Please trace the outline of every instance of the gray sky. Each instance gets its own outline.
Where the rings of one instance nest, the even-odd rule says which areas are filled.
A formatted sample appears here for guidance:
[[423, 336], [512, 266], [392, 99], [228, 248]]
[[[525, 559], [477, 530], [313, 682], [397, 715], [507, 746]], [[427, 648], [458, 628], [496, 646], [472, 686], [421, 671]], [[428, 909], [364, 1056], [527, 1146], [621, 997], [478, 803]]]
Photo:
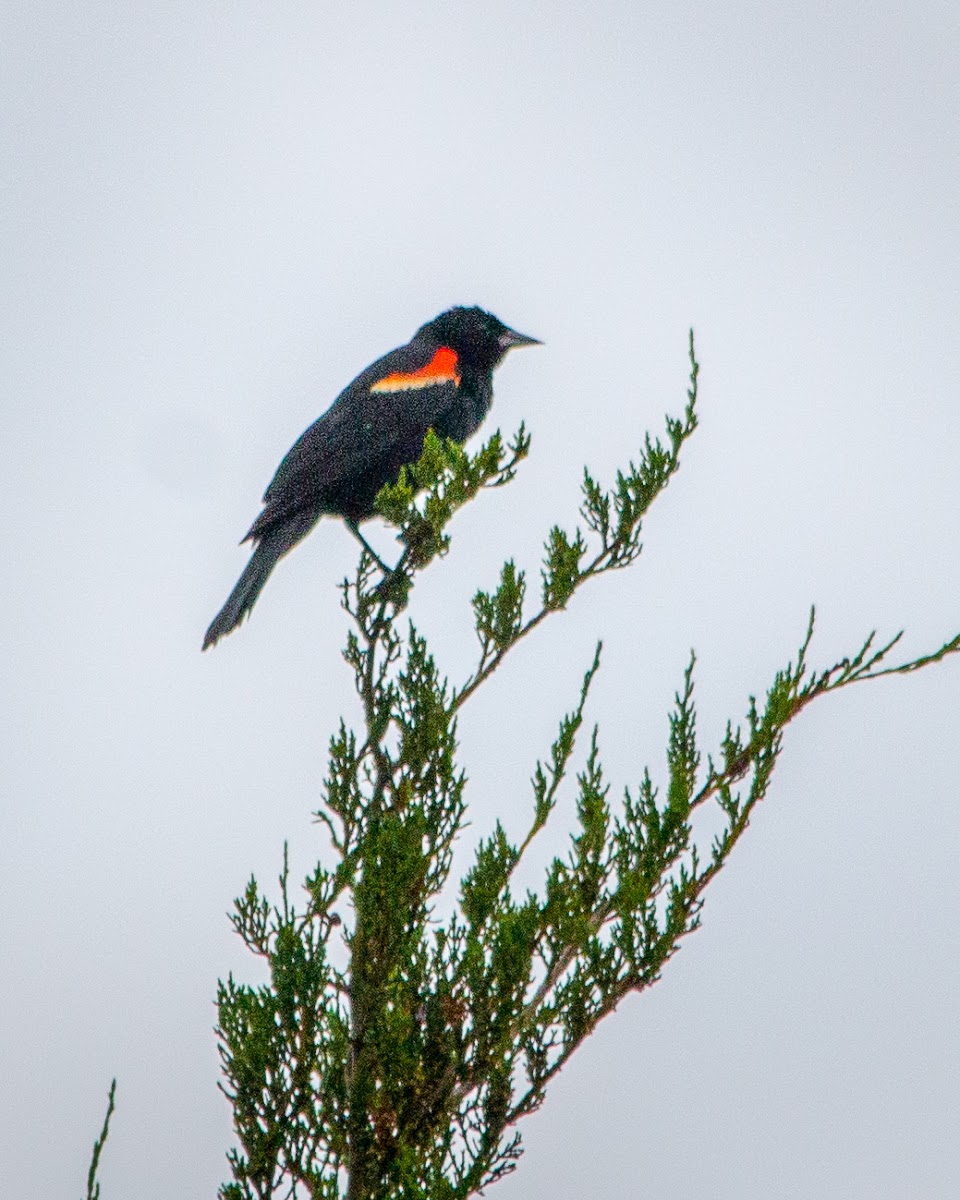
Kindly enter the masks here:
[[[301, 873], [323, 851], [316, 808], [329, 733], [351, 704], [336, 586], [356, 558], [350, 535], [328, 521], [276, 571], [250, 623], [207, 656], [200, 639], [246, 560], [236, 546], [282, 453], [360, 369], [450, 303], [479, 303], [547, 344], [507, 360], [487, 432], [528, 422], [534, 450], [518, 481], [457, 518], [453, 553], [422, 580], [413, 613], [453, 679], [472, 659], [469, 598], [511, 554], [535, 573], [548, 525], [574, 519], [583, 462], [607, 479], [684, 398], [686, 328], [695, 325], [702, 364], [701, 424], [677, 478], [648, 521], [641, 563], [581, 595], [480, 694], [461, 725], [473, 807], [467, 845], [499, 816], [519, 830], [529, 803], [528, 780], [602, 635], [607, 656], [592, 699], [613, 792], [662, 767], [669, 705], [693, 646], [705, 750], [796, 650], [811, 601], [818, 605], [817, 665], [854, 650], [867, 631], [906, 628], [905, 653], [928, 651], [960, 628], [958, 338], [960, 319], [960, 11], [955, 4], [505, 4], [61, 4], [7, 0], [2, 41], [3, 523], [0, 869], [5, 994], [0, 1016], [3, 1193], [48, 1200], [80, 1192], [110, 1077], [119, 1076], [119, 1109], [103, 1166], [104, 1198], [210, 1197], [225, 1174], [230, 1132], [212, 1034], [217, 976], [260, 977], [224, 915], [252, 872], [271, 885], [286, 837]], [[517, 1174], [490, 1192], [505, 1200], [565, 1195], [874, 1200], [954, 1196], [960, 1169], [958, 662], [821, 701], [792, 727], [770, 797], [706, 903], [703, 926], [651, 991], [624, 1004], [579, 1053], [523, 1130], [527, 1151]], [[572, 801], [555, 816], [560, 849]]]

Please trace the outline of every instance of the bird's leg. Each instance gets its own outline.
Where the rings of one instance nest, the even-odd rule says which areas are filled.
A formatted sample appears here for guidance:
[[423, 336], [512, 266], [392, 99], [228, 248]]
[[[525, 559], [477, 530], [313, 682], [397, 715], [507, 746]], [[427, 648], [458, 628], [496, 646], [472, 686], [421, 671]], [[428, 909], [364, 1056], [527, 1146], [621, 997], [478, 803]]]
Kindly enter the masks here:
[[366, 551], [377, 564], [383, 573], [383, 577], [373, 590], [373, 594], [380, 601], [392, 603], [398, 612], [406, 606], [411, 581], [404, 569], [409, 552], [406, 549], [395, 567], [388, 567], [367, 542], [360, 532], [356, 521], [345, 518], [345, 523]]
[[357, 521], [353, 519], [345, 518], [345, 525], [358, 540], [366, 551], [376, 563], [386, 577], [393, 574], [393, 568], [388, 567], [365, 539], [360, 531]]

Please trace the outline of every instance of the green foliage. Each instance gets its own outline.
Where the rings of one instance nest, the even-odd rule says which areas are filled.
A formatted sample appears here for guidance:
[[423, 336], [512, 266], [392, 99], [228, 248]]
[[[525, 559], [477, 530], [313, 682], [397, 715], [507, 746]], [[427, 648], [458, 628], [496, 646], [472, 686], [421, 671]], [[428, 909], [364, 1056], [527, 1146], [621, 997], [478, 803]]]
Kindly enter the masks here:
[[101, 1132], [95, 1141], [92, 1153], [87, 1182], [87, 1200], [100, 1200], [101, 1190], [97, 1176], [100, 1158], [109, 1133], [110, 1121], [115, 1108], [116, 1084], [116, 1079], [112, 1080], [108, 1095], [108, 1104]]
[[[550, 531], [545, 544], [539, 605], [529, 610], [525, 573], [509, 560], [495, 586], [472, 599], [479, 655], [468, 677], [451, 684], [412, 623], [402, 635], [398, 621], [420, 570], [449, 547], [448, 524], [455, 511], [484, 490], [508, 482], [530, 446], [523, 428], [508, 446], [497, 433], [474, 455], [431, 434], [420, 459], [377, 497], [380, 512], [398, 527], [405, 548], [392, 575], [379, 580], [375, 561], [364, 551], [355, 578], [343, 584], [343, 604], [353, 623], [345, 654], [363, 710], [363, 729], [340, 727], [329, 743], [330, 762], [319, 819], [331, 837], [332, 862], [318, 865], [293, 905], [285, 857], [276, 906], [251, 881], [232, 918], [236, 931], [267, 967], [268, 981], [256, 989], [229, 979], [218, 991], [220, 1052], [239, 1145], [228, 1156], [234, 1179], [220, 1190], [224, 1200], [303, 1196], [355, 1200], [464, 1200], [514, 1169], [521, 1152], [517, 1123], [541, 1104], [548, 1084], [588, 1034], [629, 993], [649, 986], [699, 921], [705, 888], [726, 862], [771, 781], [786, 725], [812, 700], [855, 682], [916, 668], [960, 650], [960, 635], [930, 655], [892, 668], [883, 665], [897, 638], [874, 651], [872, 635], [856, 655], [818, 673], [807, 666], [814, 614], [795, 660], [776, 675], [762, 705], [750, 697], [743, 726], [730, 724], [716, 756], [704, 757], [697, 741], [692, 657], [670, 717], [663, 787], [648, 772], [613, 805], [594, 726], [581, 770], [570, 780], [571, 764], [601, 649], [585, 671], [580, 693], [544, 760], [535, 764], [527, 833], [515, 844], [499, 822], [481, 841], [458, 889], [449, 887], [454, 842], [464, 826], [466, 778], [456, 759], [458, 711], [520, 641], [573, 598], [586, 581], [637, 559], [644, 517], [678, 468], [681, 449], [695, 428], [698, 368], [690, 338], [691, 385], [682, 419], [667, 418], [665, 441], [647, 438], [639, 458], [606, 489], [586, 471], [582, 482], [582, 529]], [[517, 893], [513, 874], [566, 784], [576, 795], [576, 823], [566, 854], [553, 860], [538, 892]], [[691, 831], [694, 813], [716, 804], [723, 823], [708, 850], [698, 846]], [[453, 914], [441, 920], [438, 905], [454, 893]]]

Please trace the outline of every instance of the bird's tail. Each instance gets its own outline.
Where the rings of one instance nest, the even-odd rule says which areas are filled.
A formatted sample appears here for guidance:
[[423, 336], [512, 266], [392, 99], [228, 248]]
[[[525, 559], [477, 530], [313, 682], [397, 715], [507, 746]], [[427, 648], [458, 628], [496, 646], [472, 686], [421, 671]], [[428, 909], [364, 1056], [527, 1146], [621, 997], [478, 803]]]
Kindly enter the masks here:
[[312, 519], [292, 522], [270, 530], [258, 543], [251, 558], [227, 600], [209, 627], [204, 637], [202, 649], [215, 645], [219, 639], [234, 630], [252, 610], [267, 580], [280, 558], [298, 542], [316, 523], [317, 515], [312, 515]]

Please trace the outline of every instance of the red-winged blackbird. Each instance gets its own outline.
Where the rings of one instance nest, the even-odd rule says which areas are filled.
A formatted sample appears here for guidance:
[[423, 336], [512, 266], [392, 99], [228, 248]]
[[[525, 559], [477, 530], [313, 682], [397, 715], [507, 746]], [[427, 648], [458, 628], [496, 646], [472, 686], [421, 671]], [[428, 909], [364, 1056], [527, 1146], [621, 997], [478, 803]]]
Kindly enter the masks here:
[[365, 370], [337, 398], [329, 409], [300, 437], [282, 461], [263, 498], [264, 508], [242, 541], [253, 541], [256, 548], [240, 579], [204, 637], [203, 650], [234, 629], [252, 609], [275, 564], [327, 514], [339, 515], [362, 542], [357, 523], [374, 515], [374, 498], [382, 486], [397, 479], [401, 467], [419, 459], [428, 428], [461, 444], [477, 430], [493, 402], [492, 372], [510, 348], [540, 343], [513, 330], [479, 307], [450, 309], [421, 327], [407, 344], [388, 353]]

